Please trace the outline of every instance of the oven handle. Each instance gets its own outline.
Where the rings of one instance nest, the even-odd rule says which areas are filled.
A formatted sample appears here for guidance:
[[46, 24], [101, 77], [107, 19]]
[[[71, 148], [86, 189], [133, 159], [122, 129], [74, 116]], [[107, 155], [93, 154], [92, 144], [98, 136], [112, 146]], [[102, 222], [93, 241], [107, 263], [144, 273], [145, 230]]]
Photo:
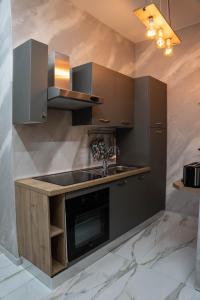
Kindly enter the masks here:
[[[88, 207], [84, 209], [82, 208], [81, 210], [77, 209], [71, 209], [70, 212], [70, 216], [73, 215], [80, 215], [85, 213], [88, 212], [95, 210], [100, 210], [106, 208], [110, 207], [109, 206], [109, 203], [106, 203], [106, 204], [99, 206], [93, 207], [89, 209], [88, 208]], [[66, 210], [66, 215], [67, 213], [67, 208]]]

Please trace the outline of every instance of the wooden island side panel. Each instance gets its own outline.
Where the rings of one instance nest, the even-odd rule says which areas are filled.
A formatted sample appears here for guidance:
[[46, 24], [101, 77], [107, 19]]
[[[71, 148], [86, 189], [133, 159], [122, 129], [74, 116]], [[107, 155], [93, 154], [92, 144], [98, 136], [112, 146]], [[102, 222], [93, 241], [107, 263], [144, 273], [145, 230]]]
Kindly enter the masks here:
[[59, 196], [49, 197], [46, 195], [21, 186], [16, 185], [16, 208], [17, 228], [18, 240], [19, 254], [51, 277], [63, 270], [67, 267], [66, 248], [66, 237], [65, 214], [65, 194], [57, 195]]
[[24, 257], [35, 265], [40, 269], [49, 275], [51, 275], [51, 256], [50, 233], [50, 226], [49, 205], [49, 201], [48, 197], [42, 194], [17, 186], [16, 187], [16, 207], [17, 229], [18, 238], [19, 252], [20, 256]]

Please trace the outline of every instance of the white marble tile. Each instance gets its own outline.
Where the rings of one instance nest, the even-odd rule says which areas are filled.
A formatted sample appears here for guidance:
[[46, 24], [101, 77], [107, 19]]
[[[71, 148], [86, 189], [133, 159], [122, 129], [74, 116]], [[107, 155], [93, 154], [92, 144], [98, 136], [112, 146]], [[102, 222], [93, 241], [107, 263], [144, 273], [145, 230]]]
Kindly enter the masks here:
[[[71, 288], [64, 286], [55, 293], [44, 299], [55, 300], [117, 300], [128, 300], [132, 299], [137, 300], [200, 300], [200, 293], [182, 283], [160, 273], [140, 266], [135, 269], [135, 267], [117, 277], [113, 281], [113, 277], [107, 277], [106, 281], [100, 285], [97, 279], [96, 273], [98, 273], [98, 269], [93, 270], [92, 274], [86, 270], [84, 275], [81, 276], [75, 280], [71, 280]], [[103, 261], [101, 267], [105, 267]]]
[[143, 263], [143, 257], [149, 253], [153, 248], [159, 253], [168, 250], [174, 251], [178, 248], [189, 246], [194, 248], [197, 234], [197, 222], [196, 218], [187, 217], [187, 218], [175, 213], [166, 212], [160, 219], [153, 223], [144, 230], [131, 239], [127, 242], [118, 248], [113, 251], [113, 252], [125, 258], [131, 259], [135, 259], [139, 263]]
[[0, 284], [0, 297], [4, 300], [23, 300], [27, 299], [27, 295], [30, 300], [113, 300], [128, 300], [132, 299], [137, 300], [200, 300], [198, 292], [194, 290], [194, 268], [195, 250], [190, 241], [193, 237], [196, 231], [196, 220], [193, 218], [184, 218], [180, 215], [166, 212], [161, 219], [148, 227], [129, 241], [113, 252], [108, 254], [97, 262], [67, 281], [62, 286], [51, 292], [41, 284], [31, 275], [20, 267], [14, 266], [4, 255], [0, 255]]
[[20, 266], [17, 266], [12, 263], [5, 255], [0, 255], [0, 299], [5, 296], [30, 282], [34, 277]]
[[185, 247], [177, 250], [171, 249], [173, 248], [166, 249], [163, 251], [159, 251], [158, 247], [151, 250], [143, 259], [143, 264], [154, 270], [158, 271], [177, 280], [178, 281], [185, 282], [190, 275], [193, 270], [194, 270], [195, 266], [196, 259], [195, 250], [189, 247]]
[[36, 279], [33, 278], [33, 279], [29, 281], [20, 287], [7, 294], [4, 298], [3, 296], [3, 300], [27, 300], [27, 296], [28, 298], [28, 300], [38, 300], [42, 299], [51, 293], [51, 291], [45, 286]]

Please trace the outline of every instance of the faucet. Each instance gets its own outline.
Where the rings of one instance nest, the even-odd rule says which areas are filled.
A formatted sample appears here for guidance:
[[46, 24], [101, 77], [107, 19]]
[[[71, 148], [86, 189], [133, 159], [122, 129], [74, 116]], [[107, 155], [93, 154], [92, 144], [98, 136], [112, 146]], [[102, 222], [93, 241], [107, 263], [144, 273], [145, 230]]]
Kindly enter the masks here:
[[106, 175], [107, 175], [108, 171], [108, 159], [106, 158], [104, 158], [102, 162], [103, 174]]
[[119, 152], [119, 148], [116, 146], [110, 146], [112, 147], [108, 147], [105, 154], [103, 158], [102, 165], [103, 170], [103, 174], [106, 175], [108, 174], [108, 161], [111, 160], [111, 161], [116, 159], [116, 155], [117, 156]]

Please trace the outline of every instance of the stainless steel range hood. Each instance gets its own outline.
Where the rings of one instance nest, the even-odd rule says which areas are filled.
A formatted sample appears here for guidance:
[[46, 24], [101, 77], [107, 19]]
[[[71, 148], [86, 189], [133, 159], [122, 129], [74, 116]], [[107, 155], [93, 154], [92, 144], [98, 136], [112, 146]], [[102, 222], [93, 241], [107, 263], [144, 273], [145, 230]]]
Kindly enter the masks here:
[[56, 52], [52, 52], [48, 58], [48, 86], [49, 84], [48, 92], [48, 108], [55, 108], [65, 110], [74, 110], [78, 109], [78, 110], [93, 106], [98, 105], [102, 103], [102, 98], [97, 96], [79, 92], [71, 90], [72, 84], [69, 57], [60, 53]]

